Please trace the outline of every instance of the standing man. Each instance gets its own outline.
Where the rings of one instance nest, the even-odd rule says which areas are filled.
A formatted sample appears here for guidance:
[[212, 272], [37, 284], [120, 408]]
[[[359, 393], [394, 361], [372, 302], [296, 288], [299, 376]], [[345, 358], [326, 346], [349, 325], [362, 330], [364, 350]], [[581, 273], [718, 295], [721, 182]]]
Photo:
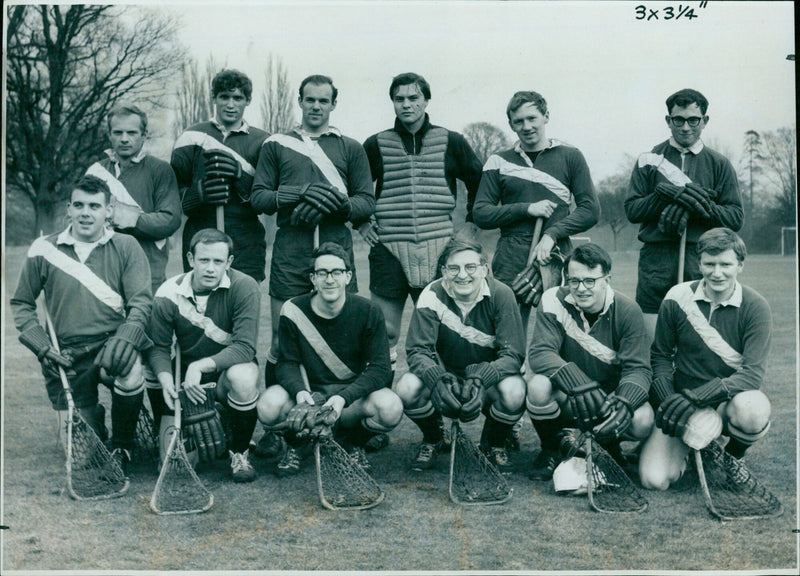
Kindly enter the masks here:
[[[481, 438], [481, 447], [501, 472], [509, 472], [512, 466], [504, 445], [507, 435], [524, 412], [525, 384], [520, 372], [524, 357], [525, 338], [518, 308], [512, 291], [508, 286], [488, 276], [488, 267], [480, 244], [470, 240], [452, 239], [442, 251], [442, 278], [434, 281], [423, 290], [413, 313], [406, 340], [406, 353], [410, 370], [396, 383], [396, 390], [403, 402], [405, 413], [422, 431], [423, 439], [412, 467], [416, 470], [430, 469], [435, 465], [436, 454], [443, 446], [442, 415], [469, 421], [478, 417], [482, 411], [486, 417]], [[452, 392], [454, 379], [460, 381], [462, 397], [474, 399], [465, 403], [458, 401]]]
[[[20, 340], [41, 362], [47, 392], [54, 409], [66, 412], [67, 406], [58, 369], [62, 367], [69, 372], [75, 406], [103, 440], [107, 437], [104, 407], [98, 403], [97, 386], [101, 381], [111, 383], [112, 455], [125, 471], [133, 447], [136, 427], [143, 398], [144, 382], [141, 354], [153, 345], [145, 330], [152, 306], [150, 272], [147, 258], [138, 242], [128, 234], [119, 234], [106, 227], [114, 212], [108, 185], [100, 178], [86, 174], [73, 188], [67, 210], [69, 224], [65, 231], [35, 240], [29, 250], [16, 291], [10, 303]], [[39, 323], [36, 300], [44, 290], [47, 310], [52, 320], [60, 350], [57, 354], [46, 331]]]
[[[236, 482], [249, 482], [255, 479], [256, 473], [249, 461], [249, 445], [256, 423], [257, 383], [259, 371], [254, 361], [257, 343], [260, 296], [258, 283], [246, 274], [230, 268], [233, 262], [232, 241], [225, 233], [212, 228], [200, 230], [192, 238], [187, 256], [191, 271], [171, 278], [156, 292], [149, 332], [155, 343], [150, 362], [163, 390], [164, 400], [171, 411], [176, 396], [170, 355], [174, 336], [181, 352], [182, 386], [191, 405], [208, 406], [207, 413], [216, 418], [215, 400], [226, 406], [231, 433], [229, 452], [232, 479]], [[160, 425], [162, 445], [175, 417], [164, 415]], [[213, 455], [213, 448], [204, 444], [209, 439], [196, 434], [195, 440], [203, 453]], [[191, 406], [182, 406], [187, 415], [197, 411]]]
[[453, 233], [452, 213], [456, 204], [457, 179], [463, 180], [467, 189], [467, 221], [472, 221], [472, 208], [481, 178], [481, 164], [462, 135], [431, 124], [426, 109], [431, 97], [430, 86], [424, 77], [414, 73], [404, 73], [393, 78], [389, 91], [396, 115], [394, 127], [372, 136], [364, 143], [375, 187], [376, 204], [374, 217], [359, 227], [359, 232], [371, 247], [369, 256], [371, 300], [381, 308], [386, 318], [391, 357], [394, 368], [403, 310], [408, 296], [415, 303], [424, 287], [437, 276], [439, 255]]
[[643, 242], [639, 256], [636, 300], [644, 312], [649, 338], [653, 339], [659, 307], [668, 290], [676, 283], [681, 235], [686, 235], [684, 280], [700, 279], [696, 246], [699, 236], [708, 229], [722, 225], [737, 232], [743, 224], [743, 210], [735, 171], [728, 159], [704, 145], [700, 137], [709, 120], [707, 113], [708, 101], [699, 91], [684, 88], [666, 99], [667, 113], [665, 120], [671, 132], [671, 137], [653, 148], [651, 152], [640, 155], [633, 169], [628, 196], [625, 201], [626, 215], [631, 222], [640, 224], [638, 239]]
[[[315, 233], [320, 243], [335, 242], [344, 248], [351, 263], [353, 259], [352, 238], [347, 222], [364, 222], [373, 214], [375, 204], [367, 157], [361, 145], [329, 124], [330, 114], [336, 108], [338, 92], [331, 78], [321, 75], [313, 75], [304, 79], [300, 85], [298, 102], [302, 112], [302, 123], [287, 134], [272, 135], [263, 145], [258, 161], [251, 202], [256, 211], [271, 214], [277, 213], [277, 231], [271, 259], [269, 287], [271, 313], [272, 341], [265, 369], [267, 388], [275, 383], [275, 364], [277, 360], [280, 311], [286, 300], [310, 292], [313, 286], [308, 273], [307, 264], [315, 247]], [[357, 292], [356, 271], [351, 269], [347, 290]]]
[[653, 377], [652, 400], [658, 408], [655, 428], [643, 447], [640, 462], [640, 477], [644, 487], [665, 490], [682, 475], [690, 449], [681, 439], [689, 417], [699, 409], [715, 408], [722, 418], [722, 433], [730, 438], [724, 449], [737, 460], [743, 458], [747, 449], [766, 434], [770, 425], [771, 404], [761, 389], [771, 340], [771, 310], [766, 300], [754, 290], [737, 282], [746, 256], [746, 245], [735, 232], [726, 228], [713, 228], [698, 237], [699, 270], [703, 279], [679, 284], [668, 291], [659, 311], [655, 338], [651, 350]]
[[171, 162], [179, 184], [183, 210], [188, 218], [184, 228], [182, 241], [183, 269], [187, 273], [191, 268], [187, 258], [190, 241], [200, 229], [216, 227], [217, 206], [224, 206], [224, 228], [233, 240], [233, 267], [249, 275], [260, 283], [265, 277], [266, 251], [265, 230], [249, 202], [255, 169], [261, 147], [268, 134], [262, 130], [249, 126], [243, 119], [245, 109], [251, 101], [252, 83], [246, 75], [236, 70], [222, 70], [212, 79], [211, 94], [216, 117], [190, 127], [175, 142]]
[[[512, 148], [490, 156], [483, 168], [483, 174], [473, 210], [474, 221], [480, 227], [486, 229], [500, 228], [501, 232], [492, 264], [494, 277], [510, 286], [517, 274], [523, 270], [531, 247], [536, 218], [544, 218], [541, 237], [535, 247], [535, 258], [542, 272], [543, 290], [561, 284], [562, 259], [551, 254], [555, 248], [563, 258], [571, 252], [570, 236], [584, 232], [598, 223], [599, 205], [586, 161], [578, 149], [546, 136], [546, 125], [550, 121], [546, 100], [536, 92], [522, 91], [514, 94], [506, 109], [509, 124], [520, 140]], [[531, 307], [520, 302], [523, 325], [526, 331]], [[570, 214], [570, 206], [574, 202], [576, 208]]]
[[559, 461], [558, 449], [561, 429], [576, 426], [584, 430], [595, 429], [596, 438], [606, 446], [612, 455], [621, 460], [620, 439], [644, 440], [650, 434], [653, 422], [653, 410], [647, 402], [651, 381], [649, 354], [641, 310], [636, 303], [610, 287], [611, 258], [598, 244], [588, 243], [577, 247], [565, 260], [566, 285], [545, 291], [538, 309], [529, 351], [529, 364], [533, 372], [527, 384], [527, 411], [541, 441], [541, 451], [532, 464], [531, 479], [550, 480]]
[[144, 153], [143, 146], [148, 135], [147, 128], [148, 120], [146, 114], [135, 105], [124, 104], [114, 107], [107, 117], [107, 121], [111, 148], [106, 151], [107, 157], [90, 166], [86, 173], [99, 177], [107, 183], [114, 198], [114, 209], [111, 224], [116, 231], [128, 234], [136, 238], [147, 256], [150, 266], [153, 294], [164, 280], [169, 251], [168, 239], [181, 225], [181, 213], [177, 182], [173, 171], [168, 163]]
[[[397, 426], [402, 418], [402, 402], [390, 388], [391, 376], [385, 322], [379, 308], [366, 299], [346, 292], [352, 273], [350, 255], [338, 244], [327, 242], [312, 252], [313, 267], [308, 275], [315, 291], [294, 298], [283, 305], [280, 316], [280, 346], [277, 370], [279, 385], [273, 385], [264, 392], [258, 404], [259, 418], [267, 428], [284, 421], [293, 409], [308, 404], [322, 403], [323, 407], [332, 407], [335, 415], [334, 435], [362, 466], [369, 467], [363, 447], [374, 434], [385, 433]], [[287, 435], [288, 447], [278, 466], [278, 475], [296, 474], [300, 469], [300, 443], [290, 431]]]

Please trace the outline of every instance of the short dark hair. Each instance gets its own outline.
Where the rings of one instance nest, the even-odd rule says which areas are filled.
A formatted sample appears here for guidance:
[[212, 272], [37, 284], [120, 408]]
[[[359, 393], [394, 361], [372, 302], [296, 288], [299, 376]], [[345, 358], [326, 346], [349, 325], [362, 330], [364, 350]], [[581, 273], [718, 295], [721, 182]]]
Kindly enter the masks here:
[[306, 77], [301, 83], [299, 89], [299, 96], [302, 100], [305, 86], [309, 84], [321, 85], [328, 84], [332, 87], [332, 102], [336, 102], [338, 95], [338, 90], [333, 83], [333, 79], [325, 75], [316, 74]]
[[574, 249], [570, 255], [568, 255], [564, 262], [564, 270], [568, 271], [569, 263], [573, 260], [591, 269], [599, 265], [604, 274], [609, 274], [611, 270], [612, 266], [611, 258], [607, 251], [597, 244], [589, 242], [581, 245]]
[[455, 236], [448, 241], [439, 257], [438, 263], [440, 269], [445, 266], [450, 257], [460, 252], [469, 251], [474, 251], [480, 255], [480, 260], [482, 264], [486, 263], [483, 253], [483, 247], [479, 242], [459, 236]]
[[110, 189], [105, 180], [93, 175], [83, 175], [72, 188], [70, 195], [70, 200], [71, 202], [72, 193], [76, 190], [80, 190], [88, 194], [96, 194], [101, 193], [103, 194], [107, 205], [111, 203], [111, 194]]
[[350, 258], [348, 252], [340, 245], [334, 242], [324, 242], [313, 251], [311, 259], [311, 271], [313, 271], [316, 259], [326, 255], [331, 255], [342, 259], [345, 265], [346, 270], [351, 270]]
[[739, 235], [731, 229], [723, 227], [717, 227], [707, 231], [700, 236], [697, 242], [696, 249], [698, 256], [703, 253], [707, 253], [711, 255], [716, 255], [731, 249], [735, 252], [738, 260], [741, 264], [745, 260], [747, 253], [746, 245]]
[[697, 90], [686, 88], [688, 89], [683, 89], [669, 96], [666, 100], [667, 113], [670, 114], [674, 106], [678, 106], [684, 108], [696, 103], [700, 109], [701, 113], [705, 116], [709, 103], [705, 96]]
[[241, 90], [247, 100], [251, 100], [252, 92], [252, 82], [246, 74], [234, 69], [224, 69], [213, 77], [211, 89], [211, 97], [214, 98], [219, 94], [223, 92], [233, 91], [237, 89]]
[[135, 115], [139, 117], [140, 121], [140, 128], [143, 135], [147, 133], [147, 127], [148, 121], [146, 113], [139, 108], [139, 107], [132, 104], [119, 104], [110, 111], [107, 116], [107, 125], [110, 132], [111, 128], [111, 121], [114, 116], [126, 116]]
[[523, 105], [527, 103], [532, 103], [539, 111], [543, 115], [547, 113], [547, 103], [544, 97], [539, 93], [532, 91], [517, 91], [512, 97], [507, 106], [506, 112], [509, 122], [511, 119], [511, 114], [521, 107]]
[[417, 85], [426, 100], [431, 100], [431, 93], [430, 86], [424, 77], [412, 72], [408, 72], [397, 75], [393, 79], [389, 89], [390, 99], [393, 99], [400, 86], [415, 84]]
[[215, 228], [204, 228], [195, 233], [190, 242], [189, 253], [194, 255], [197, 244], [206, 244], [223, 243], [227, 244], [229, 256], [233, 253], [233, 241], [228, 235]]

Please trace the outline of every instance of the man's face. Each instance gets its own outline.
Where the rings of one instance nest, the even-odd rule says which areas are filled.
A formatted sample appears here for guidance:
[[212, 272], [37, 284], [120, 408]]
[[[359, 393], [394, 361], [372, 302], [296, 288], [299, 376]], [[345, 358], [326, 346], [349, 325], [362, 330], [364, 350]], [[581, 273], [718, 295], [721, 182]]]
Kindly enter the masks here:
[[332, 304], [344, 300], [346, 296], [345, 289], [351, 278], [352, 273], [346, 269], [346, 264], [342, 259], [333, 255], [328, 254], [317, 257], [314, 263], [314, 270], [310, 276], [312, 284], [323, 301]]
[[234, 128], [238, 127], [242, 120], [245, 109], [250, 102], [245, 96], [243, 92], [239, 87], [235, 89], [219, 92], [213, 99], [217, 121], [227, 128]]
[[192, 286], [196, 293], [207, 293], [219, 286], [225, 274], [232, 264], [233, 256], [229, 254], [228, 244], [224, 242], [205, 243], [201, 242], [195, 245], [194, 254], [190, 251], [187, 255], [188, 261], [194, 272]]
[[[699, 139], [703, 130], [707, 123], [709, 117], [703, 115], [697, 103], [693, 103], [686, 107], [674, 106], [667, 117], [665, 119], [671, 131], [673, 139], [682, 147], [688, 148], [695, 144]], [[690, 123], [698, 122], [696, 126], [690, 126]], [[678, 126], [681, 122], [683, 126]]]
[[[570, 292], [579, 308], [586, 312], [593, 313], [599, 313], [605, 305], [606, 288], [608, 284], [608, 276], [604, 274], [600, 265], [590, 268], [579, 262], [573, 260], [569, 262], [567, 282]], [[586, 283], [594, 285], [589, 288]]]
[[72, 192], [67, 212], [72, 226], [72, 236], [77, 240], [83, 242], [95, 242], [103, 236], [105, 223], [111, 216], [113, 212], [112, 206], [107, 202], [105, 194], [101, 192], [91, 194], [76, 188]]
[[400, 85], [396, 90], [393, 100], [394, 109], [397, 117], [406, 129], [413, 128], [415, 132], [421, 126], [424, 121], [425, 111], [429, 101], [425, 98], [417, 84]]
[[145, 141], [145, 135], [142, 130], [140, 117], [134, 114], [127, 115], [115, 115], [110, 119], [109, 134], [112, 149], [119, 160], [128, 160], [136, 156], [141, 150]]
[[705, 281], [706, 295], [716, 301], [723, 301], [729, 298], [733, 293], [737, 279], [743, 268], [743, 264], [738, 259], [733, 249], [729, 249], [724, 252], [714, 255], [704, 252], [700, 256], [699, 269]]
[[472, 250], [466, 250], [450, 255], [442, 269], [442, 274], [444, 279], [452, 289], [455, 299], [464, 302], [472, 302], [477, 298], [487, 274], [487, 266], [482, 261], [480, 254]]
[[509, 124], [511, 128], [517, 135], [521, 143], [522, 149], [526, 151], [536, 151], [544, 149], [547, 145], [546, 130], [546, 125], [549, 121], [549, 111], [543, 115], [533, 103], [528, 102], [524, 104], [510, 114]]
[[333, 91], [331, 84], [317, 84], [309, 83], [304, 86], [303, 95], [298, 101], [302, 112], [302, 126], [304, 130], [313, 133], [321, 132], [327, 128], [331, 111], [335, 110], [336, 102], [332, 99]]

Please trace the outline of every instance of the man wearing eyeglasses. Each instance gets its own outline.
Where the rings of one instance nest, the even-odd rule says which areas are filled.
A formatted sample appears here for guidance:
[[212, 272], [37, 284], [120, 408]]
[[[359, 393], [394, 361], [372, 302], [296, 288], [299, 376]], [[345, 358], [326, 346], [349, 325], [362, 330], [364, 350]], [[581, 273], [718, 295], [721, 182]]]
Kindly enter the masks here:
[[625, 205], [626, 215], [631, 222], [640, 224], [638, 239], [643, 242], [639, 255], [636, 300], [644, 312], [648, 336], [652, 342], [659, 307], [669, 289], [678, 282], [679, 250], [682, 234], [686, 235], [684, 276], [680, 281], [695, 280], [701, 278], [695, 247], [698, 239], [705, 231], [715, 227], [726, 227], [735, 231], [741, 228], [743, 221], [743, 209], [735, 170], [728, 159], [704, 145], [700, 137], [709, 120], [707, 99], [697, 90], [682, 89], [665, 100], [668, 113], [665, 119], [672, 136], [639, 157], [633, 169]]
[[[308, 276], [314, 288], [312, 293], [296, 297], [286, 302], [280, 311], [278, 360], [276, 373], [279, 384], [268, 387], [258, 402], [259, 418], [267, 430], [285, 421], [295, 407], [305, 404], [332, 407], [336, 422], [334, 432], [336, 438], [363, 467], [370, 467], [363, 448], [372, 436], [392, 430], [402, 419], [402, 402], [389, 387], [392, 377], [385, 323], [381, 309], [366, 299], [346, 291], [352, 275], [349, 253], [338, 244], [328, 242], [315, 249], [312, 256], [313, 268]], [[284, 435], [288, 446], [277, 466], [278, 475], [291, 475], [300, 471], [304, 442], [290, 430]]]
[[[525, 385], [520, 373], [524, 355], [525, 340], [520, 313], [512, 290], [500, 281], [488, 277], [488, 268], [480, 243], [456, 237], [447, 244], [442, 253], [442, 277], [429, 284], [421, 293], [411, 319], [406, 340], [406, 353], [410, 370], [394, 385], [407, 415], [422, 431], [424, 437], [412, 466], [415, 471], [434, 467], [437, 453], [443, 448], [442, 416], [469, 421], [476, 419], [482, 411], [486, 417], [481, 438], [481, 447], [501, 472], [509, 472], [512, 466], [504, 445], [507, 436], [524, 411]], [[454, 393], [456, 382], [460, 393]]]
[[533, 373], [527, 383], [527, 411], [541, 441], [541, 451], [532, 464], [531, 479], [550, 480], [559, 461], [558, 449], [561, 430], [577, 426], [583, 430], [594, 430], [598, 441], [606, 445], [613, 456], [621, 459], [620, 439], [644, 440], [653, 426], [653, 410], [647, 402], [652, 377], [642, 312], [636, 302], [610, 287], [611, 258], [598, 244], [588, 243], [578, 247], [566, 258], [567, 285], [546, 290], [538, 308], [528, 358]]

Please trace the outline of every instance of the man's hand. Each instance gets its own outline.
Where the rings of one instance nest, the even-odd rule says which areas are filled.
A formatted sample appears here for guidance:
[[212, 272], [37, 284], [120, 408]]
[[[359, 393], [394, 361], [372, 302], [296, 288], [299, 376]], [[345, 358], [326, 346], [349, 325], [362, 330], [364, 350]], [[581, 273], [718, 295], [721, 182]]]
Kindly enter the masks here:
[[309, 185], [302, 194], [301, 199], [315, 207], [320, 212], [324, 215], [327, 215], [338, 211], [341, 207], [346, 197], [338, 191], [338, 189], [326, 183], [318, 182]]
[[302, 226], [315, 227], [320, 223], [324, 215], [314, 206], [302, 200], [294, 209], [290, 218], [290, 224], [293, 226]]
[[569, 416], [575, 419], [580, 429], [586, 431], [591, 429], [602, 420], [605, 415], [601, 410], [606, 400], [606, 394], [600, 387], [598, 382], [591, 380], [575, 363], [567, 363], [556, 371], [550, 378], [555, 387], [567, 395], [566, 410]]
[[620, 438], [630, 426], [632, 421], [633, 412], [628, 402], [624, 399], [613, 394], [608, 395], [601, 408], [600, 412], [608, 417], [600, 424], [594, 427], [593, 432], [597, 440], [602, 443], [611, 441]]
[[551, 252], [555, 244], [555, 240], [547, 234], [543, 234], [539, 242], [534, 250], [534, 256], [536, 261], [541, 265], [549, 264], [551, 260]]
[[201, 370], [197, 362], [192, 362], [187, 368], [183, 384], [183, 389], [191, 403], [197, 404], [205, 401], [206, 395], [204, 388], [200, 384], [203, 372]]
[[127, 375], [133, 367], [137, 357], [138, 351], [132, 342], [121, 338], [115, 335], [108, 339], [96, 357], [94, 363], [104, 369], [108, 375], [114, 377]]
[[228, 180], [221, 178], [215, 178], [213, 179], [202, 179], [197, 182], [197, 187], [198, 197], [201, 203], [212, 205], [226, 205], [230, 197], [231, 186]]
[[529, 204], [527, 211], [528, 215], [532, 217], [538, 217], [549, 218], [555, 210], [557, 206], [557, 203], [551, 200], [541, 200], [541, 201]]
[[373, 223], [372, 221], [368, 221], [358, 227], [358, 231], [367, 244], [371, 247], [376, 245], [379, 241], [378, 231], [378, 227], [377, 223]]
[[689, 211], [681, 205], [675, 204], [669, 204], [661, 213], [658, 225], [658, 229], [666, 235], [681, 236], [687, 227], [689, 218]]
[[178, 398], [178, 394], [173, 383], [173, 378], [171, 373], [161, 373], [158, 377], [162, 387], [162, 392], [165, 402], [170, 410], [174, 410], [174, 400]]
[[698, 409], [683, 393], [676, 393], [667, 398], [661, 405], [656, 413], [656, 424], [665, 434], [675, 437], [682, 437], [689, 419]]
[[67, 353], [59, 354], [53, 349], [49, 338], [41, 325], [37, 324], [19, 334], [19, 339], [21, 343], [35, 354], [42, 365], [54, 372], [58, 372], [58, 365], [69, 370], [72, 366], [73, 362], [71, 357]]
[[241, 167], [237, 160], [227, 151], [214, 149], [215, 150], [204, 150], [203, 155], [205, 179], [210, 179], [221, 178], [229, 182], [239, 179], [242, 173]]
[[480, 416], [482, 405], [483, 382], [478, 376], [468, 376], [460, 382], [459, 398], [462, 404], [459, 414], [459, 419], [463, 422], [470, 422], [476, 419]]
[[451, 373], [444, 373], [438, 379], [433, 388], [431, 395], [431, 400], [435, 408], [448, 418], [455, 419], [459, 418], [459, 414], [463, 404], [456, 398], [455, 391], [459, 389], [459, 382], [457, 377]]

